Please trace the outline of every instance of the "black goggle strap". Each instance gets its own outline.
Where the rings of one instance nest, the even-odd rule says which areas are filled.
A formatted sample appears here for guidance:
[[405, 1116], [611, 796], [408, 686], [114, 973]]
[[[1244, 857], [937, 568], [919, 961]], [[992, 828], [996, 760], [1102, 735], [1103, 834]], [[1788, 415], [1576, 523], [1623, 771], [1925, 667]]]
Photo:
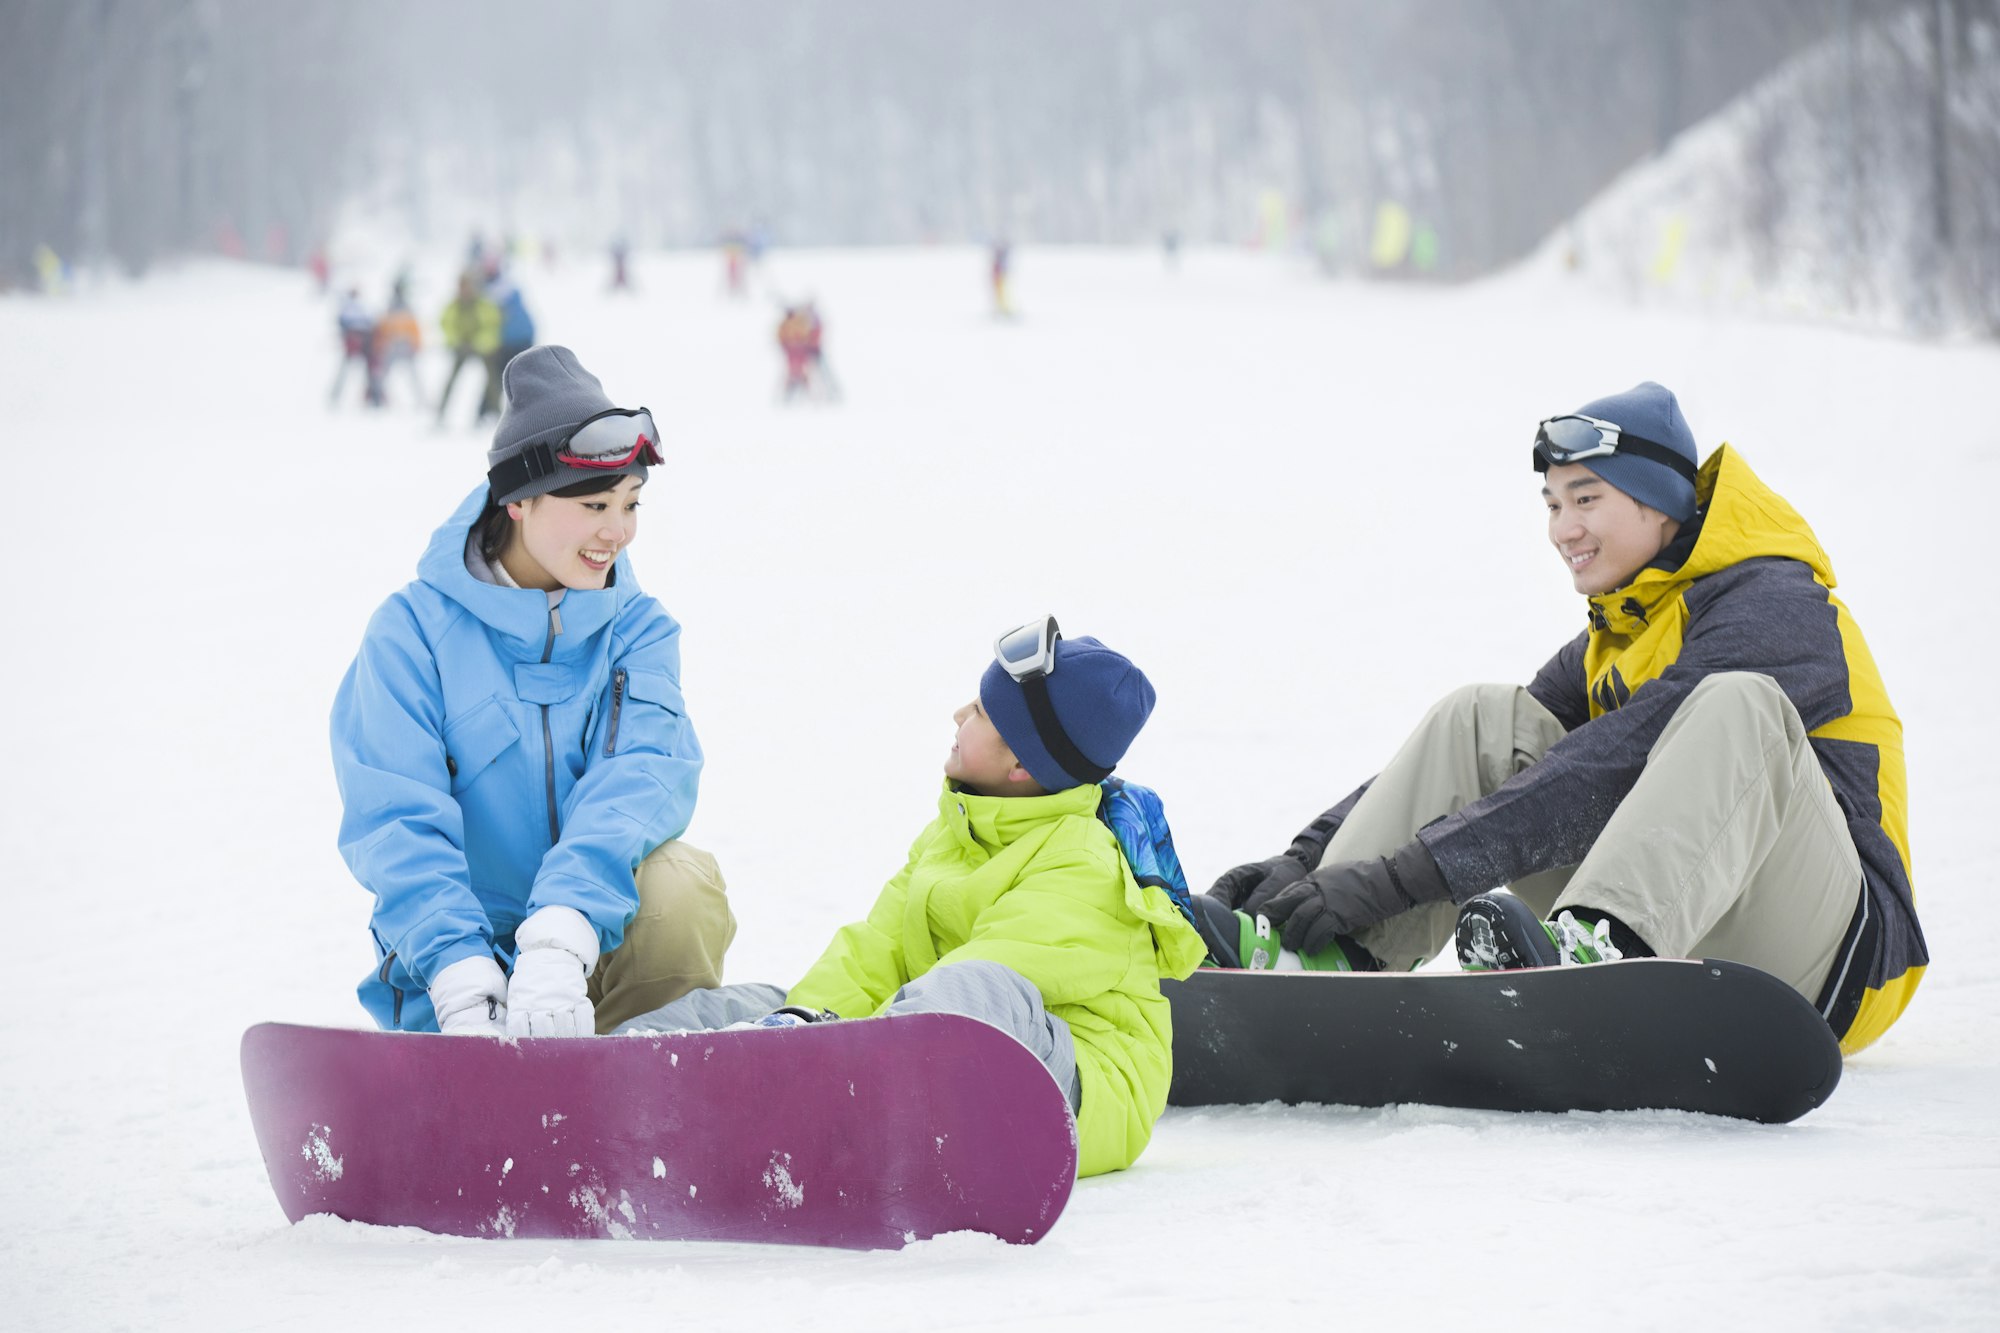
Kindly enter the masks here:
[[[1592, 457], [1627, 456], [1645, 459], [1666, 466], [1693, 484], [1699, 475], [1697, 465], [1678, 452], [1641, 437], [1622, 433], [1611, 454], [1595, 454], [1573, 460], [1587, 465]], [[1545, 434], [1539, 432], [1534, 449], [1534, 467], [1537, 472], [1546, 472], [1551, 463], [1553, 453], [1569, 453], [1548, 441]], [[1561, 464], [1571, 460], [1562, 458], [1553, 458], [1554, 463]]]
[[536, 442], [490, 469], [488, 475], [492, 496], [507, 495], [523, 486], [552, 474], [558, 470], [555, 447], [546, 442]]
[[1038, 673], [1019, 682], [1039, 739], [1057, 764], [1068, 775], [1081, 783], [1099, 783], [1112, 772], [1111, 768], [1095, 764], [1079, 751], [1062, 727], [1048, 694], [1046, 676]]

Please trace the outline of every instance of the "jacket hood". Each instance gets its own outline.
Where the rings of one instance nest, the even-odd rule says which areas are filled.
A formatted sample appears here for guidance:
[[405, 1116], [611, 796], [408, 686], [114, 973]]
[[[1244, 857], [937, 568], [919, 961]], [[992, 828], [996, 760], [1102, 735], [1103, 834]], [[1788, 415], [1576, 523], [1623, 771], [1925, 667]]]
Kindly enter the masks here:
[[1592, 627], [1626, 630], [1642, 624], [1662, 602], [1678, 594], [1690, 582], [1754, 558], [1777, 557], [1804, 562], [1828, 589], [1836, 586], [1831, 560], [1808, 524], [1793, 506], [1763, 483], [1738, 451], [1724, 443], [1711, 454], [1698, 473], [1695, 489], [1702, 516], [1699, 534], [1686, 560], [1675, 570], [1648, 566], [1623, 587], [1589, 597]]
[[1727, 444], [1717, 447], [1697, 476], [1697, 499], [1708, 512], [1699, 540], [1680, 574], [1690, 578], [1703, 576], [1752, 558], [1781, 557], [1805, 562], [1828, 588], [1836, 586], [1831, 561], [1807, 522], [1790, 503], [1763, 484], [1740, 453]]
[[[465, 551], [473, 526], [483, 512], [489, 488], [482, 481], [434, 533], [418, 564], [418, 579], [501, 635], [529, 646], [538, 655], [548, 635], [550, 621], [548, 596], [540, 590], [508, 588], [482, 582], [465, 567]], [[626, 601], [642, 595], [625, 552], [618, 554], [607, 589], [590, 591], [568, 590], [559, 603], [562, 629], [555, 655], [561, 657], [564, 639], [577, 646], [613, 620]]]

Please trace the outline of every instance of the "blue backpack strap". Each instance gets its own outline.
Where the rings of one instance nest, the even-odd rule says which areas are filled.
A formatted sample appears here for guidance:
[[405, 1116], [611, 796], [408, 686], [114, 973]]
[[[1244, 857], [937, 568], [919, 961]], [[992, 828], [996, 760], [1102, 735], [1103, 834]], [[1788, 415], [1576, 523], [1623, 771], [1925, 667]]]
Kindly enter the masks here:
[[1163, 889], [1190, 926], [1197, 925], [1190, 891], [1174, 845], [1161, 800], [1152, 789], [1111, 776], [1100, 783], [1099, 817], [1113, 832], [1138, 885]]

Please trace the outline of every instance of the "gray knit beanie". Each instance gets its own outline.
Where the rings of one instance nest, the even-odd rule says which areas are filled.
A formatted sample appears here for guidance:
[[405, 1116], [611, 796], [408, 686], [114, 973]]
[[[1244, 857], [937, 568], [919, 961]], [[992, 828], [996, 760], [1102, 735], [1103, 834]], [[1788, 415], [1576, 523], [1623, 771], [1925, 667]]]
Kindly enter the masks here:
[[[537, 345], [514, 356], [505, 366], [502, 380], [507, 402], [487, 456], [489, 471], [517, 456], [532, 444], [557, 437], [591, 417], [616, 408], [595, 376], [583, 368], [569, 349], [555, 345]], [[648, 465], [639, 457], [618, 469], [578, 469], [557, 462], [550, 472], [514, 483], [507, 491], [491, 495], [492, 504], [501, 505], [543, 494], [583, 481], [624, 474], [645, 478]]]

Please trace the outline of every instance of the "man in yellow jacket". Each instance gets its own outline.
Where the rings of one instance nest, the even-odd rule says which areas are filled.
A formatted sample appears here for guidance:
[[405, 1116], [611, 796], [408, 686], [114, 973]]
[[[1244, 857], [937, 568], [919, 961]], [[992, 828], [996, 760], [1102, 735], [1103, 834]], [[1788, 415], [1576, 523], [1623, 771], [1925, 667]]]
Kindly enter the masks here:
[[1528, 686], [1469, 685], [1439, 702], [1381, 773], [1310, 824], [1281, 856], [1229, 870], [1209, 892], [1227, 907], [1283, 925], [1283, 943], [1329, 968], [1417, 967], [1454, 936], [1464, 968], [1537, 966], [1645, 955], [1728, 958], [1767, 970], [1813, 1001], [1850, 1054], [1882, 1034], [1906, 1006], [1928, 960], [1911, 890], [1902, 730], [1864, 638], [1838, 597], [1831, 563], [1805, 520], [1724, 443], [1703, 464], [1674, 394], [1650, 381], [1541, 423], [1534, 447], [1551, 542], [1585, 601], [1589, 627], [1554, 655]]
[[1090, 637], [1063, 639], [1053, 617], [1044, 617], [1000, 638], [976, 698], [959, 709], [936, 818], [919, 834], [901, 871], [889, 881], [865, 919], [841, 928], [818, 961], [789, 992], [755, 982], [697, 991], [629, 1024], [625, 1031], [694, 1030], [745, 1022], [770, 1025], [918, 1012], [962, 1013], [1006, 1030], [1033, 1051], [1066, 1093], [1077, 1119], [1080, 1175], [1123, 1169], [1138, 1159], [1165, 1104], [1171, 1073], [1171, 1025], [1159, 980], [1193, 973], [1205, 947], [1162, 889], [1137, 884], [1099, 811], [1100, 786], [1146, 721], [1155, 700], [1151, 684], [1130, 660]]

